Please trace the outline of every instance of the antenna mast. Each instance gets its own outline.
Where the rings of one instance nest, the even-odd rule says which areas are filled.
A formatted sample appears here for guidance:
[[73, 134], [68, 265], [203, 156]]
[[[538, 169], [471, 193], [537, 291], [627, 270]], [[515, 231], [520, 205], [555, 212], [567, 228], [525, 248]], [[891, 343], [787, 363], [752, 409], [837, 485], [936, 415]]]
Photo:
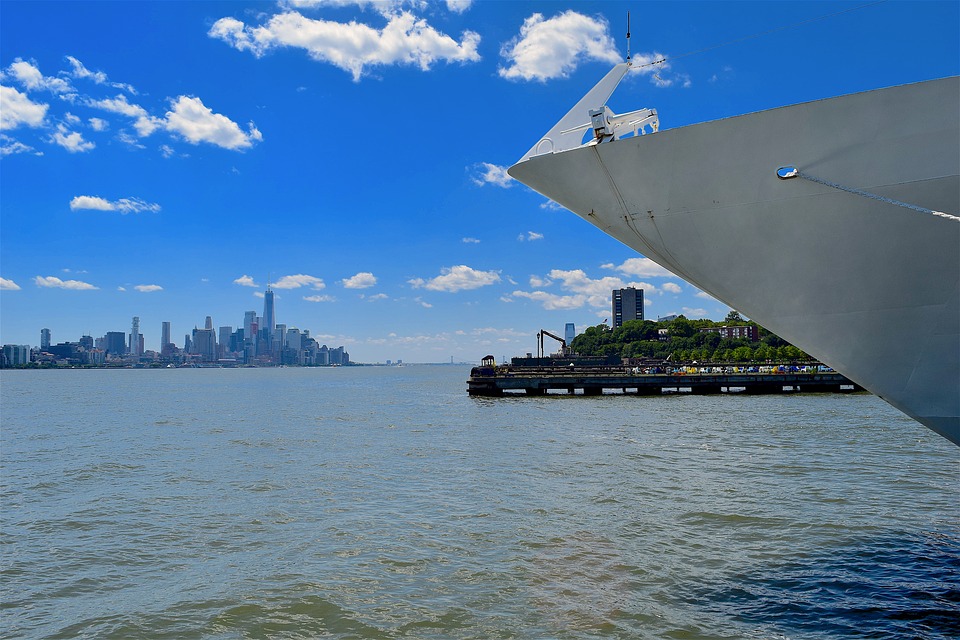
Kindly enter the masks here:
[[628, 62], [631, 60], [630, 43], [630, 36], [631, 38], [630, 29], [630, 13], [628, 10], [627, 15], [627, 31], [626, 35], [627, 51], [627, 56], [626, 58]]

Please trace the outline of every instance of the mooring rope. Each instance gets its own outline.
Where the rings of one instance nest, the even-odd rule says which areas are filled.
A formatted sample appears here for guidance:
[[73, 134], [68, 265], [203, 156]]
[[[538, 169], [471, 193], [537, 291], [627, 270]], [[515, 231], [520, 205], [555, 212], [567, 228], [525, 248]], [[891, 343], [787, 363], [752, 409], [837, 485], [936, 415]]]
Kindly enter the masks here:
[[797, 177], [846, 192], [915, 211], [940, 217], [960, 222], [960, 217], [950, 214], [892, 199], [855, 188], [842, 185], [802, 172], [796, 167], [780, 167], [777, 171], [777, 178], [785, 180]]

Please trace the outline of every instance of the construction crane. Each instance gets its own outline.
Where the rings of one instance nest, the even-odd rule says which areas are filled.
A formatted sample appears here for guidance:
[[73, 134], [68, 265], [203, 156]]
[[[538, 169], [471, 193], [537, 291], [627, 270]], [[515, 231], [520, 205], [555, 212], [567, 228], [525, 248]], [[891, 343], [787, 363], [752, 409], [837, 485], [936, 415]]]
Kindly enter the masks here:
[[544, 347], [544, 336], [550, 337], [560, 342], [561, 344], [561, 355], [567, 355], [567, 345], [566, 341], [558, 336], [543, 329], [537, 334], [538, 338], [539, 353], [537, 357], [542, 358], [545, 356]]

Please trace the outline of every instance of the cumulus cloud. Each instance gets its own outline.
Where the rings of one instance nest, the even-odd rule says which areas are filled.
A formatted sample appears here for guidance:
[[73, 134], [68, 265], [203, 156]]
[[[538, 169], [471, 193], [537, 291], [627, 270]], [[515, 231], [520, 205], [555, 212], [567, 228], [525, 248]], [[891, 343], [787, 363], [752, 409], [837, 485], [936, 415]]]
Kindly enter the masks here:
[[462, 237], [462, 242], [466, 244], [478, 244], [481, 242], [479, 239], [471, 237]]
[[249, 148], [256, 142], [262, 140], [262, 134], [252, 122], [245, 132], [238, 124], [222, 114], [215, 113], [197, 97], [180, 96], [170, 100], [170, 109], [163, 118], [150, 115], [142, 106], [130, 102], [125, 94], [119, 94], [115, 97], [88, 101], [88, 106], [115, 113], [134, 119], [133, 127], [141, 138], [149, 136], [159, 129], [178, 135], [192, 144], [204, 142], [232, 150], [240, 150]]
[[248, 131], [244, 132], [237, 124], [225, 116], [215, 113], [203, 104], [199, 98], [181, 96], [172, 103], [172, 110], [167, 112], [165, 129], [178, 134], [192, 144], [207, 142], [230, 150], [245, 149], [251, 147], [255, 141], [262, 141], [262, 135], [251, 122], [248, 126]]
[[342, 280], [341, 281], [342, 286], [349, 289], [364, 289], [377, 285], [377, 279], [371, 272], [360, 272], [353, 276]]
[[42, 152], [38, 152], [32, 147], [16, 140], [4, 134], [0, 134], [0, 156], [4, 156], [22, 153], [31, 153], [39, 156], [43, 155]]
[[150, 284], [148, 285], [138, 285], [134, 286], [134, 289], [140, 292], [154, 292], [163, 290], [163, 287], [155, 284]]
[[610, 276], [597, 279], [590, 278], [582, 269], [567, 270], [553, 269], [545, 277], [531, 276], [529, 282], [534, 289], [542, 289], [556, 284], [564, 290], [564, 294], [556, 294], [543, 291], [514, 291], [512, 296], [526, 298], [541, 303], [547, 310], [580, 308], [587, 305], [594, 308], [608, 308], [610, 303], [610, 294], [612, 290], [627, 287], [641, 288], [650, 293], [659, 292], [654, 285], [644, 282], [635, 282], [625, 283], [621, 278]]
[[48, 288], [56, 288], [72, 290], [96, 290], [99, 288], [89, 283], [76, 280], [62, 280], [54, 276], [41, 277], [37, 275], [34, 279], [35, 284], [39, 287]]
[[547, 310], [576, 309], [583, 307], [588, 300], [588, 296], [582, 294], [564, 295], [554, 294], [542, 291], [527, 292], [518, 290], [513, 292], [512, 296], [526, 298], [542, 304], [543, 308]]
[[674, 274], [659, 265], [650, 259], [645, 257], [639, 257], [637, 258], [629, 258], [619, 265], [615, 265], [611, 263], [601, 265], [602, 268], [616, 271], [627, 276], [634, 277], [675, 277]]
[[459, 265], [441, 269], [441, 275], [428, 280], [421, 278], [412, 279], [407, 282], [415, 288], [423, 288], [434, 291], [455, 292], [474, 289], [493, 284], [500, 281], [500, 274], [495, 271], [480, 271], [465, 265]]
[[152, 212], [158, 212], [162, 209], [159, 204], [151, 203], [146, 202], [138, 198], [124, 198], [114, 201], [110, 201], [98, 196], [84, 196], [75, 196], [70, 203], [70, 207], [72, 211], [83, 210], [116, 211], [122, 214], [133, 213], [137, 213], [145, 211]]
[[315, 302], [331, 302], [336, 301], [334, 297], [327, 295], [314, 295], [312, 296], [305, 296], [302, 298], [306, 301]]
[[609, 33], [609, 24], [601, 17], [591, 17], [569, 10], [547, 20], [541, 13], [534, 13], [524, 21], [519, 35], [502, 46], [500, 54], [507, 64], [499, 68], [500, 76], [511, 80], [541, 81], [569, 76], [583, 61], [599, 61], [615, 64], [621, 61], [621, 55]]
[[85, 152], [91, 150], [95, 147], [94, 143], [84, 139], [81, 133], [69, 130], [63, 124], [59, 124], [56, 131], [52, 134], [50, 140], [54, 143], [64, 148], [71, 153]]
[[0, 290], [16, 291], [22, 288], [12, 280], [0, 277]]
[[92, 117], [87, 120], [91, 128], [95, 131], [104, 131], [109, 128], [109, 123], [101, 118]]
[[382, 293], [378, 293], [367, 297], [366, 300], [371, 302], [388, 299], [390, 297], [386, 294]]
[[507, 167], [484, 162], [474, 165], [471, 177], [471, 181], [478, 186], [491, 185], [497, 186], [503, 188], [511, 188], [515, 183], [514, 179], [507, 173]]
[[49, 105], [47, 104], [34, 102], [25, 94], [12, 87], [0, 86], [0, 130], [11, 130], [23, 125], [30, 127], [38, 127], [43, 124]]
[[123, 83], [111, 82], [108, 79], [107, 74], [101, 71], [91, 71], [85, 67], [83, 63], [73, 56], [66, 56], [67, 61], [69, 62], [72, 68], [70, 75], [75, 78], [90, 80], [97, 84], [110, 86], [115, 88], [119, 88], [133, 94], [138, 93], [131, 85]]
[[466, 11], [471, 7], [473, 0], [446, 0], [446, 4], [448, 9], [452, 12], [458, 13], [462, 13]]
[[532, 231], [528, 231], [527, 234], [520, 234], [517, 239], [522, 242], [523, 241], [534, 241], [543, 239], [544, 235], [540, 233]]
[[481, 59], [477, 50], [480, 38], [475, 32], [465, 31], [460, 42], [432, 28], [424, 19], [418, 18], [408, 12], [383, 12], [388, 21], [382, 30], [353, 21], [345, 23], [308, 18], [295, 11], [287, 11], [270, 18], [264, 25], [251, 27], [236, 19], [227, 17], [216, 21], [208, 32], [209, 36], [223, 41], [240, 51], [248, 51], [259, 58], [275, 47], [292, 47], [304, 49], [315, 60], [331, 64], [350, 73], [355, 81], [359, 81], [369, 67], [400, 64], [417, 66], [422, 70], [427, 70], [437, 61], [464, 63]]
[[256, 288], [260, 286], [255, 283], [254, 278], [245, 274], [238, 278], [233, 281], [234, 283], [243, 286]]
[[660, 286], [662, 291], [672, 293], [678, 294], [682, 292], [681, 287], [677, 283], [671, 282], [667, 282]]
[[25, 88], [31, 91], [48, 91], [52, 93], [70, 98], [75, 92], [70, 83], [62, 78], [51, 76], [44, 76], [35, 64], [18, 58], [7, 69], [8, 74]]
[[310, 287], [316, 290], [324, 289], [326, 285], [322, 279], [313, 276], [302, 274], [284, 276], [270, 285], [274, 289], [291, 289], [303, 287]]

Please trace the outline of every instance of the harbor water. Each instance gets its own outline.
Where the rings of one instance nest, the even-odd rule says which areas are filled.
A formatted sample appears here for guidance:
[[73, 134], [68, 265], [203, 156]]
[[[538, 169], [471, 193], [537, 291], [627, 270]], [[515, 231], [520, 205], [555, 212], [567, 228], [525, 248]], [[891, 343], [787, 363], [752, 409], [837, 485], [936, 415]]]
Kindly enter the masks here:
[[0, 375], [0, 635], [4, 638], [676, 638], [954, 638], [960, 636], [960, 449], [868, 394], [850, 395], [470, 398], [466, 392], [467, 366], [341, 367], [337, 368], [2, 371]]

